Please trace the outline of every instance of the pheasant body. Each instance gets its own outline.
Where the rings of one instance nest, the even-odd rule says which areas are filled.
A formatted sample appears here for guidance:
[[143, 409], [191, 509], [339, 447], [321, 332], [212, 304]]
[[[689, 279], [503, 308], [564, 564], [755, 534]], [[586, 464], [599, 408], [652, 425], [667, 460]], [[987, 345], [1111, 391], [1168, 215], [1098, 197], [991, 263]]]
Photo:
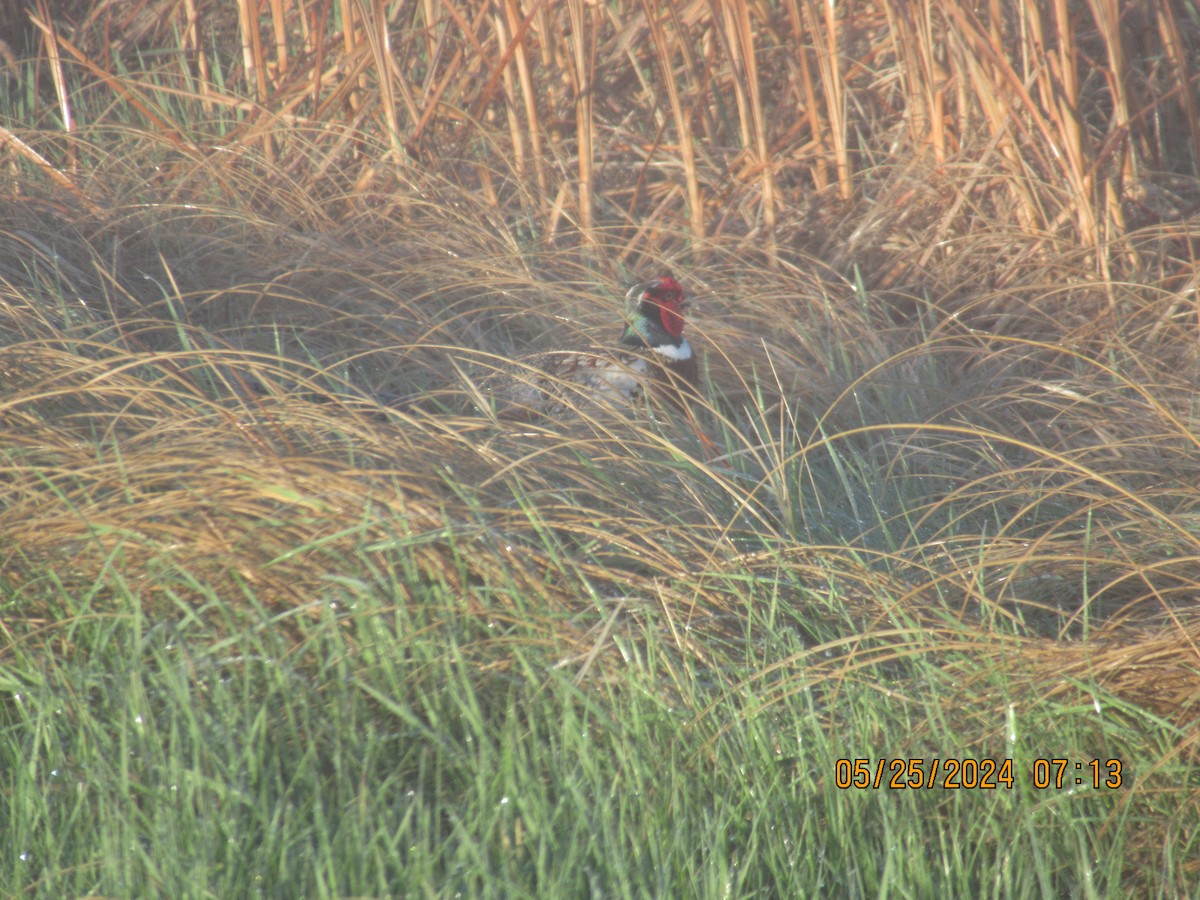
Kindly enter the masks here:
[[514, 363], [481, 382], [481, 388], [491, 398], [500, 417], [511, 419], [565, 416], [585, 405], [621, 408], [631, 406], [648, 388], [681, 406], [681, 394], [694, 391], [697, 380], [697, 363], [691, 346], [683, 336], [684, 291], [673, 277], [666, 276], [635, 285], [626, 295], [625, 306], [627, 324], [615, 348], [544, 352]]

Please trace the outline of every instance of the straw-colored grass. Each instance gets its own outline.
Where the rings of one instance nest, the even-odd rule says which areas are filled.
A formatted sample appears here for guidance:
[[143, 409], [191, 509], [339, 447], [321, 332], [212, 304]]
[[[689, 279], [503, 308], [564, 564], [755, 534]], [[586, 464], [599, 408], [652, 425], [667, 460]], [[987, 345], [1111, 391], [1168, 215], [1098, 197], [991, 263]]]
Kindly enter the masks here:
[[[1195, 108], [1186, 62], [1199, 37], [1173, 6], [941, 4], [585, 4], [202, 3], [30, 6], [0, 108], [0, 423], [0, 810], [13, 849], [0, 892], [43, 894], [648, 894], [1186, 895], [1197, 878], [1196, 725], [1200, 708], [1200, 439], [1194, 278]], [[529, 351], [613, 341], [626, 284], [670, 270], [689, 291], [688, 339], [704, 354], [702, 397], [685, 413], [652, 402], [626, 412], [579, 405], [568, 421], [503, 421], [479, 385], [498, 363]], [[993, 791], [852, 789], [839, 785], [838, 759], [1013, 759], [1014, 786]], [[1121, 788], [1034, 784], [1051, 759], [1123, 761]]]

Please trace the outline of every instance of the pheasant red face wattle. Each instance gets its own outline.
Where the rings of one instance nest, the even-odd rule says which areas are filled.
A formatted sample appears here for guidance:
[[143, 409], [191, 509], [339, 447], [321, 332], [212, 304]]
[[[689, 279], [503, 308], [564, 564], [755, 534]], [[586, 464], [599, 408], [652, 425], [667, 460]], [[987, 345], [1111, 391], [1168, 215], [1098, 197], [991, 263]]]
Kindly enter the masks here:
[[672, 304], [663, 304], [661, 307], [661, 319], [664, 329], [673, 337], [681, 337], [684, 325], [683, 308], [681, 303], [676, 302]]

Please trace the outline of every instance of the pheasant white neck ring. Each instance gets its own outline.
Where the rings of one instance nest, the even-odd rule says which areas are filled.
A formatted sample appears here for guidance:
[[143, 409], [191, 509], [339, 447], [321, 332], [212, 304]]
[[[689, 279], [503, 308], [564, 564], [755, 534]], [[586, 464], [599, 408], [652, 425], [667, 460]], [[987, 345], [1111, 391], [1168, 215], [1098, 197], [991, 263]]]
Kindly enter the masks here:
[[686, 339], [680, 339], [679, 344], [663, 344], [653, 347], [653, 352], [674, 362], [680, 362], [691, 359], [693, 355], [692, 348]]

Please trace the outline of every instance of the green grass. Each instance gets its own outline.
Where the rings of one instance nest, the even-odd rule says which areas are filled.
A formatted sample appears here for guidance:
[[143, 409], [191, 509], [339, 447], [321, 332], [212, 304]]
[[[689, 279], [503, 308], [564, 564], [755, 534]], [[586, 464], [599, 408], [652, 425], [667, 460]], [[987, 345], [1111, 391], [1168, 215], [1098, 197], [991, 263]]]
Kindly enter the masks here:
[[[681, 668], [665, 693], [659, 666], [676, 650], [648, 614], [639, 645], [609, 678], [578, 678], [527, 626], [458, 617], [453, 596], [431, 587], [418, 606], [401, 602], [396, 584], [342, 584], [286, 627], [295, 637], [282, 640], [279, 619], [247, 613], [230, 636], [217, 642], [203, 620], [226, 605], [215, 595], [193, 615], [157, 623], [147, 618], [125, 580], [115, 574], [88, 597], [61, 596], [56, 654], [28, 643], [11, 646], [0, 674], [5, 701], [0, 756], [7, 845], [14, 857], [0, 883], [6, 895], [230, 896], [551, 895], [765, 895], [812, 891], [837, 895], [1102, 896], [1120, 893], [1129, 851], [1139, 846], [1145, 822], [1165, 814], [1194, 773], [1170, 760], [1149, 772], [1149, 748], [1179, 741], [1170, 725], [1097, 693], [1097, 705], [1017, 702], [1007, 739], [1004, 707], [963, 710], [931, 647], [916, 645], [892, 691], [870, 664], [837, 684], [813, 675], [797, 636], [783, 628], [749, 646], [739, 677]], [[992, 790], [836, 789], [838, 758], [979, 757], [984, 733], [986, 753], [1014, 760], [1014, 787]], [[1035, 790], [1031, 766], [1038, 756], [1121, 757], [1126, 787]], [[1196, 853], [1195, 833], [1184, 835], [1159, 859], [1164, 881]], [[116, 612], [95, 611], [101, 596]], [[404, 551], [391, 558], [402, 572]]]

